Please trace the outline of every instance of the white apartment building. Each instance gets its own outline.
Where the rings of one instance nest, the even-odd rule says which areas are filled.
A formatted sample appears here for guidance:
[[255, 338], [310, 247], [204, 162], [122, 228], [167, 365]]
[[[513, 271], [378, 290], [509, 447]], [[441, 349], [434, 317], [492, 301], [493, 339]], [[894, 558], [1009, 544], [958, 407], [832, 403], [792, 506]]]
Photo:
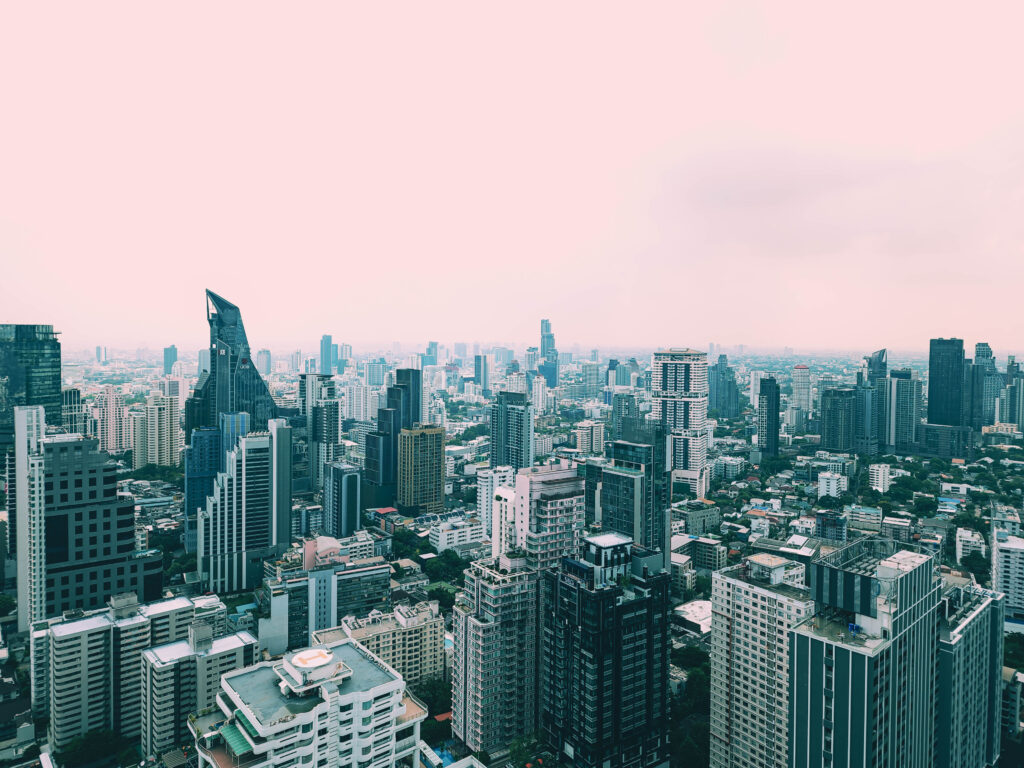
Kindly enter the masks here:
[[93, 407], [97, 425], [100, 447], [109, 453], [120, 453], [132, 447], [128, 410], [125, 405], [123, 396], [113, 385], [106, 385], [100, 394], [96, 396]]
[[141, 709], [142, 715], [141, 746], [142, 754], [156, 756], [194, 741], [187, 728], [187, 718], [190, 713], [214, 706], [222, 674], [253, 665], [259, 641], [246, 631], [214, 638], [213, 627], [203, 622], [190, 624], [187, 639], [151, 648], [143, 652], [141, 676]]
[[577, 450], [584, 454], [604, 454], [604, 424], [598, 421], [590, 420], [585, 420], [578, 423], [574, 429], [575, 443]]
[[45, 437], [45, 413], [42, 405], [14, 408], [15, 435], [14, 466], [16, 481], [14, 508], [16, 516], [18, 632], [26, 632], [32, 623], [44, 619], [46, 610], [45, 541], [45, 463], [43, 449]]
[[869, 467], [869, 483], [871, 488], [881, 493], [887, 493], [891, 484], [890, 464], [880, 463], [882, 464], [871, 464]]
[[345, 635], [357, 642], [397, 671], [407, 684], [414, 684], [426, 679], [441, 679], [444, 674], [444, 617], [436, 600], [412, 605], [398, 605], [391, 614], [373, 610], [367, 618], [346, 617], [339, 628], [313, 633], [314, 644], [325, 644]]
[[669, 349], [653, 353], [651, 374], [652, 417], [662, 425], [669, 434], [667, 463], [672, 472], [673, 481], [687, 483], [695, 498], [703, 498], [708, 490], [709, 473], [707, 465], [708, 431], [707, 419], [708, 397], [708, 369], [706, 353], [690, 349]]
[[521, 469], [516, 473], [514, 507], [515, 544], [534, 558], [538, 568], [556, 567], [564, 556], [574, 554], [579, 550], [584, 522], [584, 481], [568, 461]]
[[992, 542], [992, 589], [1006, 594], [1005, 611], [1007, 618], [1024, 618], [1024, 538], [1012, 535], [1003, 530], [995, 529]]
[[198, 621], [208, 624], [216, 636], [225, 633], [226, 607], [214, 596], [195, 598], [176, 598], [140, 605], [134, 593], [112, 596], [107, 608], [80, 614], [74, 617], [51, 619], [33, 624], [30, 642], [33, 716], [49, 719], [49, 741], [55, 751], [60, 751], [75, 738], [94, 730], [115, 730], [127, 738], [138, 738], [141, 728], [142, 654], [146, 649], [188, 638], [189, 626]]
[[199, 768], [306, 766], [313, 768], [387, 768], [411, 761], [418, 749], [420, 724], [427, 714], [425, 707], [405, 691], [406, 685], [396, 671], [354, 641], [344, 639], [286, 654], [282, 659], [265, 662], [223, 675], [215, 706], [192, 714], [187, 721], [195, 739]]
[[711, 766], [718, 768], [788, 768], [789, 652], [789, 629], [814, 613], [814, 601], [803, 585], [803, 566], [778, 556], [763, 553], [748, 557], [743, 564], [715, 572], [712, 578], [711, 687]]
[[477, 516], [480, 520], [486, 532], [490, 532], [492, 528], [492, 510], [495, 494], [499, 487], [512, 485], [515, 471], [511, 466], [501, 466], [492, 468], [477, 470]]
[[955, 539], [955, 553], [957, 563], [961, 563], [963, 557], [971, 553], [977, 553], [983, 556], [987, 556], [987, 546], [983, 536], [977, 531], [967, 528], [957, 528]]
[[136, 418], [133, 439], [133, 468], [138, 469], [148, 464], [178, 467], [182, 446], [182, 435], [180, 425], [179, 397], [151, 394], [147, 400], [144, 412]]
[[821, 472], [818, 476], [818, 489], [817, 493], [818, 497], [829, 496], [838, 497], [847, 491], [849, 479], [844, 475], [833, 472]]
[[479, 519], [471, 517], [459, 519], [452, 519], [434, 524], [429, 530], [429, 541], [438, 553], [461, 544], [480, 542], [485, 538], [483, 524]]

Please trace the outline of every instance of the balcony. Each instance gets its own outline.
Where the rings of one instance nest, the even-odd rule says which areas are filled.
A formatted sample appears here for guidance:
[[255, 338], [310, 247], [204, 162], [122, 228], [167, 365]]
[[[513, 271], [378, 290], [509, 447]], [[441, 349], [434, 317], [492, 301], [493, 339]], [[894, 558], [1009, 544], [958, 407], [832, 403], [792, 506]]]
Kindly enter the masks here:
[[411, 722], [420, 721], [426, 719], [428, 711], [426, 704], [424, 703], [407, 690], [403, 694], [402, 704], [406, 711], [396, 719], [396, 726], [401, 726]]

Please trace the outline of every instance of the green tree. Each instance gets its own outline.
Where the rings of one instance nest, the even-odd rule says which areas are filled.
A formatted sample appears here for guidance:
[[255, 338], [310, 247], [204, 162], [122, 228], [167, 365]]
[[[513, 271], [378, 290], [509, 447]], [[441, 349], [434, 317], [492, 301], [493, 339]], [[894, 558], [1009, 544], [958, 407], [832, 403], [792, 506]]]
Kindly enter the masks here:
[[0, 594], [0, 616], [6, 616], [16, 607], [17, 603], [15, 598], [6, 594]]
[[973, 574], [978, 582], [982, 584], [987, 583], [990, 571], [990, 562], [988, 558], [978, 552], [971, 552], [961, 559], [961, 566]]
[[420, 698], [427, 705], [429, 714], [433, 716], [441, 715], [451, 711], [452, 703], [452, 684], [438, 677], [422, 679], [414, 686], [410, 686], [414, 694]]

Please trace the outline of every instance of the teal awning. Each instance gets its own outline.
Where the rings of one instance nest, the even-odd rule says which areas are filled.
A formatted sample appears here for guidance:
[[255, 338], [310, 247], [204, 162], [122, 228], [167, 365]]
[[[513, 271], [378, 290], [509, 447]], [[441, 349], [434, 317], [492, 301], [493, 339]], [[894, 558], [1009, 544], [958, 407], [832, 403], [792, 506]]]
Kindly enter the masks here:
[[223, 726], [220, 731], [232, 752], [237, 756], [242, 756], [252, 752], [253, 748], [238, 729], [232, 722]]

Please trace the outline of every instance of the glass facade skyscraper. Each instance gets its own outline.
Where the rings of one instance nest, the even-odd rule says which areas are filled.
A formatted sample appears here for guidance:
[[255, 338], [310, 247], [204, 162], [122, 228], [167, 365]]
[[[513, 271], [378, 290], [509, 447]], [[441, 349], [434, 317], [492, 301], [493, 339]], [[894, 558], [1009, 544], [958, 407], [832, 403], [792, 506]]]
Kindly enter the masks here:
[[956, 426], [963, 426], [963, 395], [965, 362], [963, 340], [954, 338], [948, 339], [930, 339], [927, 420], [929, 424]]
[[0, 468], [6, 454], [14, 449], [14, 408], [20, 406], [43, 405], [47, 425], [60, 426], [62, 422], [61, 345], [52, 325], [26, 325], [0, 324]]
[[202, 426], [217, 427], [220, 413], [243, 412], [249, 413], [254, 429], [263, 429], [269, 420], [276, 417], [276, 407], [265, 382], [257, 371], [251, 354], [239, 308], [207, 289], [207, 312], [210, 329], [210, 369], [200, 375], [194, 394], [186, 404], [186, 440], [194, 429]]

